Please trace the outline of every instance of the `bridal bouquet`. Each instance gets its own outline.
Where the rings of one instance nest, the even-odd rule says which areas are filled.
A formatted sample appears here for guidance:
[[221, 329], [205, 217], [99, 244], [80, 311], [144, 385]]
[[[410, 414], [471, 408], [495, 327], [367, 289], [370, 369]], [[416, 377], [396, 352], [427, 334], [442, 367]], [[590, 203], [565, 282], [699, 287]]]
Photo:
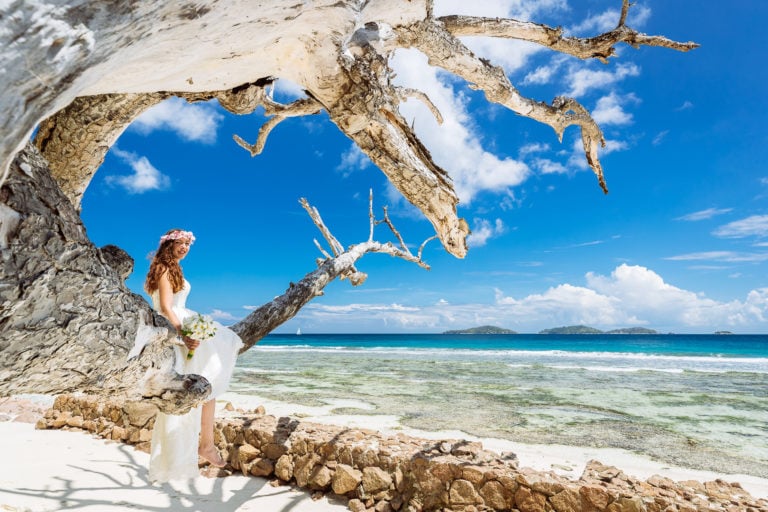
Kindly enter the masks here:
[[[206, 315], [196, 314], [184, 320], [181, 331], [182, 334], [197, 340], [201, 342], [207, 339], [214, 337], [216, 332], [216, 328], [213, 324], [212, 318]], [[187, 353], [187, 359], [191, 359], [194, 355], [194, 348]]]

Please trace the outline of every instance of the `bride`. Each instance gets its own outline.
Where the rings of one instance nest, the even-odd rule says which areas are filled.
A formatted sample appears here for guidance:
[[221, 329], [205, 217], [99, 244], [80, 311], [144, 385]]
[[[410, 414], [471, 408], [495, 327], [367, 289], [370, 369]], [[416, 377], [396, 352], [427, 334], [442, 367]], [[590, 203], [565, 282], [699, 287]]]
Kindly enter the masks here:
[[214, 321], [215, 336], [202, 342], [181, 333], [184, 320], [198, 314], [184, 307], [191, 287], [184, 277], [180, 262], [188, 253], [195, 238], [192, 232], [173, 228], [160, 238], [160, 245], [153, 258], [145, 283], [145, 289], [152, 299], [153, 307], [171, 322], [184, 346], [176, 346], [176, 371], [183, 374], [198, 374], [204, 376], [212, 385], [211, 400], [183, 415], [157, 414], [152, 435], [149, 474], [150, 481], [161, 482], [178, 479], [186, 479], [198, 477], [198, 455], [215, 467], [223, 467], [225, 463], [214, 444], [214, 428], [215, 398], [226, 391], [242, 341], [233, 331]]

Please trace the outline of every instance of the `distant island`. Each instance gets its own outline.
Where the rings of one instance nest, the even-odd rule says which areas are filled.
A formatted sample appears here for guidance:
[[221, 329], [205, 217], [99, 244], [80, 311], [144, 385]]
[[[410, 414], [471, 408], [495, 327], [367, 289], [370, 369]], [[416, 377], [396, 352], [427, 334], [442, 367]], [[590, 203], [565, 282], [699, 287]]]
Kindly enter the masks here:
[[[541, 330], [538, 334], [555, 334], [559, 335], [566, 334], [658, 334], [656, 330], [640, 327], [621, 328], [607, 331], [603, 331], [592, 327], [582, 325], [566, 326]], [[441, 333], [450, 335], [461, 334], [520, 334], [512, 330], [490, 325], [485, 325], [466, 329], [448, 330]], [[715, 334], [731, 334], [726, 331], [719, 331]]]
[[732, 335], [733, 333], [733, 332], [725, 330], [721, 330], [713, 332], [716, 335]]
[[453, 330], [444, 331], [442, 334], [519, 334], [512, 330], [502, 328], [496, 326], [486, 325], [484, 326], [474, 327], [469, 329]]
[[641, 327], [621, 328], [607, 331], [603, 331], [592, 327], [581, 325], [577, 325], [575, 326], [568, 326], [546, 329], [539, 332], [539, 334], [658, 334], [656, 330]]

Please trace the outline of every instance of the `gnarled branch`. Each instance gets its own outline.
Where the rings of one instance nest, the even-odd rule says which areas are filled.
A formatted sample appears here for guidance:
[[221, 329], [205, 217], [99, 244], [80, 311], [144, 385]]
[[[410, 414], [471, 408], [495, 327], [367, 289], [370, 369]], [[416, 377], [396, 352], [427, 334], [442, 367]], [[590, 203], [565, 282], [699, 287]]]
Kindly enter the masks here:
[[699, 47], [699, 44], [692, 42], [677, 42], [662, 36], [649, 36], [627, 26], [626, 21], [630, 5], [629, 0], [623, 0], [622, 11], [616, 28], [608, 32], [590, 38], [564, 37], [562, 27], [554, 28], [541, 24], [510, 19], [452, 15], [437, 18], [453, 36], [482, 36], [514, 39], [536, 43], [556, 51], [583, 59], [595, 58], [607, 64], [609, 58], [615, 55], [615, 46], [622, 42], [634, 47], [645, 46], [663, 47], [680, 51], [688, 51]]
[[[373, 240], [371, 235], [367, 241], [351, 246], [345, 250], [326, 226], [316, 208], [310, 205], [303, 197], [300, 202], [331, 247], [335, 256], [330, 258], [315, 239], [315, 243], [327, 259], [318, 261], [318, 268], [307, 274], [298, 283], [292, 283], [284, 293], [255, 310], [244, 319], [232, 327], [245, 342], [241, 352], [246, 351], [278, 326], [295, 316], [301, 308], [314, 298], [321, 295], [325, 287], [336, 278], [349, 279], [353, 286], [361, 285], [367, 276], [355, 268], [355, 263], [367, 253], [382, 253], [414, 263], [427, 270], [429, 266], [422, 258], [422, 251], [427, 242], [433, 238], [424, 241], [416, 257], [410, 252], [392, 223], [385, 214], [386, 221], [377, 221], [371, 213], [370, 219], [371, 231], [377, 223], [385, 222], [401, 243], [399, 248], [389, 242], [383, 243]], [[369, 212], [372, 212], [372, 192], [369, 197]]]
[[443, 27], [428, 20], [422, 23], [419, 30], [400, 31], [400, 41], [402, 45], [414, 47], [422, 51], [428, 58], [430, 64], [447, 70], [466, 79], [472, 87], [483, 90], [488, 100], [502, 105], [519, 114], [551, 126], [561, 141], [565, 128], [572, 125], [579, 125], [588, 163], [596, 175], [603, 191], [608, 193], [598, 155], [598, 148], [606, 144], [601, 130], [585, 108], [574, 100], [565, 98], [556, 98], [551, 106], [541, 102], [536, 102], [521, 95], [508, 79], [503, 69], [475, 56], [466, 46]]
[[303, 98], [286, 105], [275, 102], [272, 99], [265, 95], [262, 99], [266, 115], [272, 116], [263, 124], [258, 133], [257, 140], [253, 145], [249, 144], [238, 135], [234, 135], [233, 139], [253, 156], [260, 154], [265, 146], [267, 138], [273, 129], [281, 122], [288, 117], [292, 117], [318, 114], [322, 109], [322, 105], [313, 98]]

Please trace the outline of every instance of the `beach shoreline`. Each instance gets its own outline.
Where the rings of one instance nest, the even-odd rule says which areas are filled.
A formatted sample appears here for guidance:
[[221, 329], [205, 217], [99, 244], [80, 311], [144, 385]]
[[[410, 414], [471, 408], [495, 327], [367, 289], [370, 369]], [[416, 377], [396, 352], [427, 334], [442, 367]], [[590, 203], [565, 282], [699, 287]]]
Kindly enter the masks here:
[[[283, 486], [272, 488], [266, 479], [235, 474], [222, 479], [199, 478], [190, 484], [168, 484], [154, 488], [146, 482], [147, 454], [133, 449], [129, 445], [105, 440], [85, 433], [56, 430], [36, 430], [32, 424], [11, 420], [20, 419], [26, 422], [41, 416], [54, 397], [0, 399], [7, 406], [13, 402], [15, 410], [5, 414], [0, 423], [0, 448], [16, 463], [7, 465], [0, 477], [0, 492], [0, 504], [11, 510], [58, 510], [57, 506], [67, 501], [69, 510], [123, 510], [141, 508], [150, 500], [168, 502], [167, 510], [188, 510], [190, 502], [199, 510], [255, 510], [268, 504], [269, 509], [282, 509], [288, 506], [298, 511], [317, 512], [339, 512], [347, 509], [344, 500], [335, 501], [325, 498], [313, 502], [310, 491]], [[520, 467], [528, 467], [538, 471], [550, 471], [571, 479], [578, 479], [588, 461], [593, 459], [617, 468], [629, 475], [644, 479], [658, 474], [676, 481], [696, 480], [702, 482], [719, 479], [737, 483], [755, 498], [768, 498], [768, 480], [747, 475], [728, 475], [668, 466], [622, 450], [584, 448], [556, 445], [528, 445], [495, 439], [478, 439], [488, 451], [515, 453]], [[217, 416], [223, 418], [236, 413], [237, 409], [248, 410], [262, 405], [270, 415], [295, 417], [307, 422], [375, 430], [385, 434], [403, 434], [430, 439], [475, 439], [455, 431], [425, 432], [402, 428], [395, 417], [339, 415], [329, 414], [332, 407], [308, 407], [227, 392], [217, 403]], [[93, 482], [95, 475], [97, 481], [110, 482], [102, 486]], [[181, 500], [175, 509], [172, 498]]]

